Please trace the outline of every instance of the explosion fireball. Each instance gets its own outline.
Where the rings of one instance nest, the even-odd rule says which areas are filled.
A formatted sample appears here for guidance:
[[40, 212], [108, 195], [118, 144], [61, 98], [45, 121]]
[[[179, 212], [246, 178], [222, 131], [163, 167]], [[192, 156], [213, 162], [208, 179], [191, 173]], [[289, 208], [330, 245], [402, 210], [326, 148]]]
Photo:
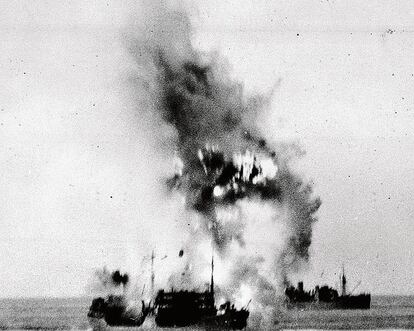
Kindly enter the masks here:
[[[163, 3], [151, 5], [137, 36], [131, 39], [130, 50], [140, 68], [146, 68], [144, 73], [138, 75], [153, 105], [153, 116], [161, 119], [172, 133], [168, 136], [175, 151], [170, 151], [173, 158], [173, 176], [164, 180], [172, 197], [178, 195], [183, 198], [187, 215], [180, 221], [190, 225], [188, 239], [180, 258], [187, 261], [185, 270], [171, 275], [169, 285], [178, 288], [184, 285], [190, 287], [203, 284], [205, 271], [198, 269], [193, 261], [208, 260], [212, 250], [205, 252], [206, 243], [212, 243], [217, 254], [216, 283], [218, 296], [242, 300], [253, 299], [251, 307], [262, 311], [275, 305], [275, 297], [280, 289], [289, 282], [289, 276], [308, 262], [312, 235], [312, 227], [316, 220], [316, 213], [321, 203], [319, 197], [314, 197], [311, 185], [303, 181], [290, 167], [286, 150], [295, 150], [296, 146], [282, 145], [268, 142], [258, 122], [259, 115], [270, 103], [268, 97], [261, 95], [248, 96], [244, 91], [242, 84], [232, 79], [226, 66], [215, 53], [209, 54], [202, 53], [193, 47], [191, 24], [186, 14], [181, 11], [170, 10]], [[277, 141], [276, 133], [271, 136], [272, 141]], [[176, 281], [185, 277], [185, 282]]]

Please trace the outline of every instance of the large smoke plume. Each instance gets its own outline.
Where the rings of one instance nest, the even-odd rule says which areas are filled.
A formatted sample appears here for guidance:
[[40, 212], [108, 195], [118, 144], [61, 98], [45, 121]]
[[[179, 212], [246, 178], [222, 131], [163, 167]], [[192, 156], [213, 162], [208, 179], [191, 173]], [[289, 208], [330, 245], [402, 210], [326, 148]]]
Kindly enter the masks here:
[[[188, 287], [206, 280], [193, 261], [212, 253], [207, 247], [212, 244], [217, 256], [217, 287], [222, 295], [238, 298], [243, 305], [251, 298], [257, 307], [266, 307], [274, 304], [274, 297], [280, 287], [286, 284], [291, 273], [299, 270], [308, 260], [315, 214], [319, 207], [320, 199], [313, 197], [312, 188], [290, 169], [289, 161], [284, 148], [267, 142], [257, 124], [260, 112], [270, 105], [268, 96], [257, 95], [249, 96], [244, 92], [242, 84], [233, 80], [225, 63], [214, 53], [208, 54], [197, 51], [192, 44], [192, 27], [185, 12], [168, 9], [165, 3], [150, 5], [145, 15], [146, 19], [136, 25], [128, 46], [139, 68], [134, 81], [137, 93], [146, 93], [149, 97], [149, 110], [139, 110], [164, 121], [164, 126], [152, 134], [165, 137], [174, 148], [171, 152], [173, 174], [164, 180], [171, 197], [182, 196], [186, 211], [180, 220], [189, 233], [183, 257], [186, 261], [186, 269], [172, 276], [176, 287], [179, 276], [185, 274]], [[171, 219], [165, 219], [165, 223], [176, 221]]]

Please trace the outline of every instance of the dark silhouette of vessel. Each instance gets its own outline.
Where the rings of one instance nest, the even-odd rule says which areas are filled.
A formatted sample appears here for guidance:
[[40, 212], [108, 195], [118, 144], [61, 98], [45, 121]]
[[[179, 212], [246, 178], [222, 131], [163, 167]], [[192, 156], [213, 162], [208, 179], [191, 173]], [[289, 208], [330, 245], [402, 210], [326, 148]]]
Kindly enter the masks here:
[[[152, 304], [146, 306], [143, 301], [141, 311], [129, 309], [124, 295], [115, 296], [111, 295], [105, 298], [102, 297], [94, 299], [88, 313], [90, 323], [94, 330], [102, 329], [105, 324], [110, 326], [133, 327], [137, 327], [142, 325], [147, 317], [154, 317], [155, 323], [158, 327], [178, 328], [181, 327], [200, 327], [207, 330], [238, 330], [246, 328], [249, 315], [249, 311], [247, 306], [237, 310], [230, 302], [226, 302], [217, 309], [215, 305], [214, 282], [213, 272], [214, 270], [214, 261], [212, 258], [211, 265], [211, 281], [209, 290], [203, 292], [195, 291], [169, 291], [159, 290]], [[151, 291], [153, 291], [154, 285], [154, 275], [152, 267], [151, 283]], [[151, 255], [153, 268], [153, 264], [154, 254]]]
[[326, 285], [322, 286], [316, 286], [312, 291], [305, 291], [303, 287], [303, 282], [299, 282], [297, 289], [293, 286], [287, 287], [285, 291], [286, 301], [286, 306], [290, 309], [294, 308], [305, 309], [370, 309], [371, 299], [371, 295], [368, 293], [363, 293], [356, 295], [352, 295], [353, 290], [348, 295], [346, 288], [346, 279], [344, 269], [341, 276], [341, 294], [339, 294], [337, 290]]
[[203, 292], [191, 291], [173, 291], [167, 292], [160, 290], [157, 295], [155, 301], [155, 322], [158, 327], [183, 327], [196, 326], [208, 329], [232, 329], [230, 330], [244, 329], [247, 325], [247, 320], [250, 312], [245, 308], [238, 310], [228, 302], [222, 304], [217, 310], [214, 300], [214, 292], [208, 291]]
[[146, 306], [142, 300], [142, 307], [141, 311], [136, 310], [135, 307], [129, 307], [127, 303], [124, 295], [110, 295], [105, 298], [101, 297], [93, 299], [87, 316], [91, 325], [94, 329], [100, 329], [105, 324], [111, 326], [136, 327], [142, 325], [146, 317], [150, 312], [150, 307]]

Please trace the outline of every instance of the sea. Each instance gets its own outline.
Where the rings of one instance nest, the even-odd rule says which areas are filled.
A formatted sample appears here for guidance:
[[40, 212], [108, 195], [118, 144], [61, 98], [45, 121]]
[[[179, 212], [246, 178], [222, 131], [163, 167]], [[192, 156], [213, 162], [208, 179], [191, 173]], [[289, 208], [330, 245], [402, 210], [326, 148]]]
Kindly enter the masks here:
[[[274, 318], [274, 322], [271, 326], [263, 327], [248, 326], [247, 330], [293, 330], [297, 329], [306, 330], [391, 330], [414, 329], [414, 296], [372, 296], [372, 308], [368, 310], [330, 310], [326, 311], [316, 310], [299, 310], [279, 311]], [[91, 330], [86, 315], [92, 298], [34, 298], [32, 299], [0, 299], [0, 330]], [[143, 330], [152, 329], [144, 325], [134, 330]], [[191, 327], [184, 330], [193, 330]], [[109, 328], [115, 331], [117, 328]]]

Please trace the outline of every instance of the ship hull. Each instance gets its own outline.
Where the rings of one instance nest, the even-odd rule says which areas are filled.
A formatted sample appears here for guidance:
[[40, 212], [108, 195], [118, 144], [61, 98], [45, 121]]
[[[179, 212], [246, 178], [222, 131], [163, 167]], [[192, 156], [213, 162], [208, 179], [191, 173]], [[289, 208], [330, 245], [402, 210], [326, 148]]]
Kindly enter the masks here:
[[189, 330], [193, 331], [198, 330], [208, 331], [212, 331], [235, 330], [227, 326], [222, 326], [224, 325], [214, 323], [202, 324], [194, 324], [194, 325], [178, 327], [179, 326], [168, 326], [162, 327], [155, 325], [149, 325], [146, 323], [140, 326], [131, 327], [121, 326], [110, 326], [103, 320], [96, 319], [90, 318], [89, 323], [93, 331], [122, 331], [157, 330], [161, 330], [165, 329], [168, 330], [174, 329], [183, 330]]
[[155, 320], [156, 325], [161, 328], [182, 328], [186, 327], [205, 330], [241, 330], [246, 328], [247, 324], [247, 320], [249, 316], [249, 312], [246, 310], [233, 310], [220, 315], [203, 316], [196, 319], [191, 318], [192, 316], [187, 314], [187, 316], [184, 320], [183, 318], [177, 319], [177, 315], [165, 314], [158, 314]]
[[208, 317], [196, 322], [188, 323], [183, 323], [177, 324], [172, 321], [157, 321], [156, 325], [160, 328], [187, 328], [205, 330], [241, 330], [246, 328], [247, 324], [247, 317], [243, 318], [222, 318], [219, 316], [215, 316], [208, 318]]
[[358, 295], [356, 296], [345, 296], [339, 297], [333, 301], [327, 302], [316, 301], [296, 302], [289, 301], [286, 305], [288, 309], [299, 309], [322, 310], [330, 310], [335, 309], [339, 310], [354, 309], [370, 309], [371, 299], [370, 295]]

